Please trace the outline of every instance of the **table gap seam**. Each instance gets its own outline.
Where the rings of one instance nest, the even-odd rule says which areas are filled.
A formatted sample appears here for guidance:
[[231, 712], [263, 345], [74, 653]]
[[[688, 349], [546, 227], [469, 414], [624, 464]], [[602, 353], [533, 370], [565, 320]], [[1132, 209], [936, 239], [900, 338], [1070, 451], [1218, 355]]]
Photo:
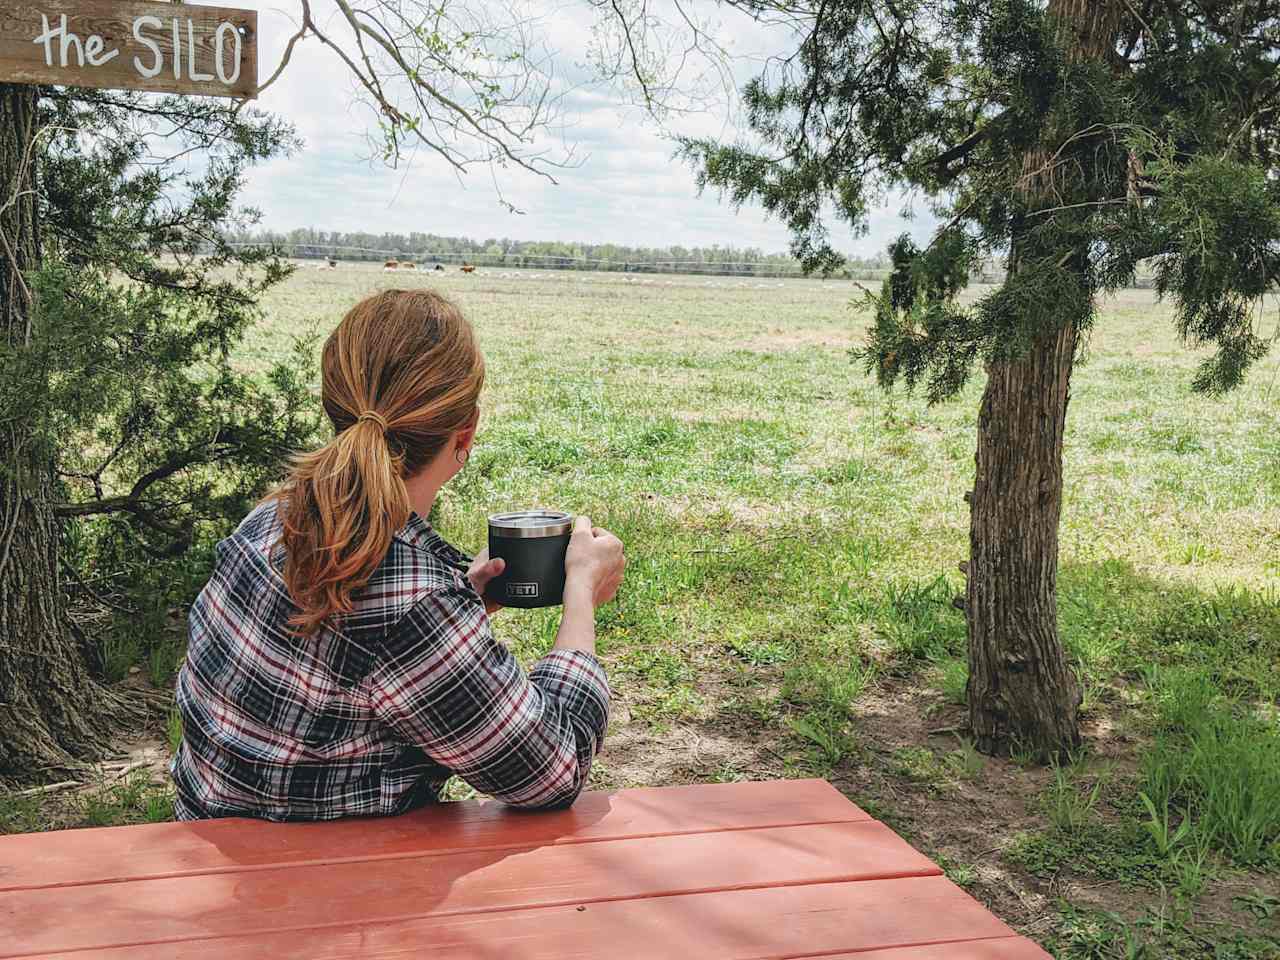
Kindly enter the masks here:
[[579, 839], [566, 838], [540, 844], [518, 843], [452, 847], [431, 851], [420, 851], [377, 855], [314, 859], [251, 865], [218, 867], [80, 881], [60, 881], [55, 883], [0, 886], [0, 893], [64, 889], [75, 887], [218, 875], [304, 867], [377, 862], [513, 850], [530, 850], [553, 846], [571, 846], [581, 844], [686, 836], [709, 835], [718, 833], [857, 823], [876, 823], [889, 828], [878, 820], [869, 818], [852, 820], [822, 820], [737, 827], [729, 826], [705, 830], [665, 831]]

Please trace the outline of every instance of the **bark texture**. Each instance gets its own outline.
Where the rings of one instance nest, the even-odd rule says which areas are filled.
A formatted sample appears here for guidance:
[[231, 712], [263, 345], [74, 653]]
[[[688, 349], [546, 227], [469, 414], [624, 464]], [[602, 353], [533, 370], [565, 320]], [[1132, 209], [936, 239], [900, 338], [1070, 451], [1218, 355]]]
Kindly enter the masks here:
[[979, 415], [976, 480], [972, 500], [966, 613], [969, 631], [970, 677], [968, 691], [971, 723], [980, 752], [1006, 754], [1015, 748], [1028, 749], [1045, 758], [1073, 749], [1080, 743], [1077, 715], [1080, 698], [1077, 682], [1065, 658], [1057, 628], [1056, 584], [1058, 555], [1058, 532], [1062, 493], [1062, 443], [1076, 339], [1074, 327], [1065, 325], [1060, 331], [1044, 336], [1024, 360], [991, 364]]
[[[0, 776], [27, 779], [48, 776], [48, 769], [69, 765], [77, 757], [94, 756], [103, 737], [101, 722], [113, 701], [90, 675], [83, 650], [71, 631], [58, 574], [59, 529], [50, 509], [53, 480], [51, 454], [21, 419], [0, 418]], [[32, 330], [31, 294], [24, 276], [39, 264], [40, 250], [35, 184], [37, 111], [36, 87], [0, 84], [0, 337], [11, 348], [20, 350], [30, 342]]]
[[[965, 606], [969, 638], [968, 703], [977, 750], [1005, 755], [1016, 749], [1030, 751], [1043, 761], [1062, 756], [1079, 746], [1079, 687], [1064, 654], [1057, 627], [1058, 533], [1061, 507], [1063, 435], [1078, 333], [1073, 323], [1047, 327], [1024, 358], [991, 363], [979, 413], [975, 487], [971, 499], [970, 555]], [[1049, 5], [1071, 60], [1108, 59], [1113, 53], [1122, 4], [1086, 0], [1051, 0]], [[1056, 145], [1048, 144], [1024, 157], [1022, 188], [1032, 207], [1053, 204], [1055, 175], [1048, 161]], [[1015, 237], [1010, 275], [1018, 270], [1018, 241]], [[1062, 269], [1070, 270], [1076, 258], [1069, 250]]]

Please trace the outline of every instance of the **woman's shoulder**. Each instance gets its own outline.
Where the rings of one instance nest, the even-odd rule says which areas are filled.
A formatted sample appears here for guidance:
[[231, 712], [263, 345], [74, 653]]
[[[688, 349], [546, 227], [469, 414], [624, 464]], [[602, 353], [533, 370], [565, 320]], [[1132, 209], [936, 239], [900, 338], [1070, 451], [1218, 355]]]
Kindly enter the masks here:
[[381, 631], [390, 631], [415, 608], [431, 597], [468, 595], [475, 593], [465, 575], [465, 555], [451, 547], [431, 531], [431, 536], [424, 536], [423, 523], [415, 515], [392, 540], [389, 550], [366, 584], [352, 594], [353, 611], [343, 619], [348, 628], [357, 627]]
[[[431, 597], [478, 598], [465, 575], [466, 555], [452, 547], [415, 514], [392, 540], [387, 553], [366, 583], [351, 593], [352, 610], [340, 618], [340, 633], [369, 640], [390, 634], [413, 609]], [[281, 541], [282, 525], [277, 500], [271, 498], [255, 506], [229, 537], [219, 545], [219, 565], [225, 576], [245, 576], [252, 567], [252, 579], [262, 587], [268, 580], [277, 591], [286, 590], [281, 575], [284, 560]]]
[[230, 534], [218, 542], [216, 549], [215, 574], [220, 570], [246, 563], [271, 565], [273, 555], [279, 549], [281, 530], [276, 501], [268, 500], [256, 505], [240, 522]]
[[281, 531], [281, 522], [279, 514], [279, 501], [272, 497], [259, 503], [251, 509], [238, 526], [234, 535], [258, 542], [274, 542], [279, 540]]

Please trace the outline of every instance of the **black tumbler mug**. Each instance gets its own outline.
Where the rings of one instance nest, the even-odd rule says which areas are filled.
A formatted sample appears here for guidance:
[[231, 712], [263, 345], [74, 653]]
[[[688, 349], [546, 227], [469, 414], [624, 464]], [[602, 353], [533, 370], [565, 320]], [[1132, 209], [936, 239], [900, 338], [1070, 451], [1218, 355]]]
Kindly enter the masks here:
[[489, 517], [488, 545], [490, 558], [501, 558], [507, 561], [503, 574], [491, 580], [485, 592], [485, 598], [506, 606], [521, 608], [537, 608], [561, 605], [565, 581], [565, 560], [574, 518], [569, 514], [557, 511], [536, 509], [496, 514]]

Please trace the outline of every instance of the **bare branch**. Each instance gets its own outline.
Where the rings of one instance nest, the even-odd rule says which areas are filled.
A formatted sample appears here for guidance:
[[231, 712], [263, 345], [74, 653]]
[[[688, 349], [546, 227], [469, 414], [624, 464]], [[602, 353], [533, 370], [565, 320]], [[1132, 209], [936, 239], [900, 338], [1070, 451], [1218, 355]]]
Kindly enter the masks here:
[[637, 53], [631, 31], [631, 26], [618, 4], [617, 0], [609, 0], [611, 6], [618, 19], [630, 54], [630, 60], [633, 74], [643, 93], [647, 109], [652, 111], [655, 106], [655, 100], [641, 70], [640, 59]]
[[289, 64], [296, 44], [305, 37], [308, 31], [312, 26], [310, 6], [309, 0], [300, 0], [302, 11], [301, 23], [298, 30], [289, 40], [280, 62], [276, 69], [265, 83], [260, 84], [258, 88], [259, 96], [277, 80]]

